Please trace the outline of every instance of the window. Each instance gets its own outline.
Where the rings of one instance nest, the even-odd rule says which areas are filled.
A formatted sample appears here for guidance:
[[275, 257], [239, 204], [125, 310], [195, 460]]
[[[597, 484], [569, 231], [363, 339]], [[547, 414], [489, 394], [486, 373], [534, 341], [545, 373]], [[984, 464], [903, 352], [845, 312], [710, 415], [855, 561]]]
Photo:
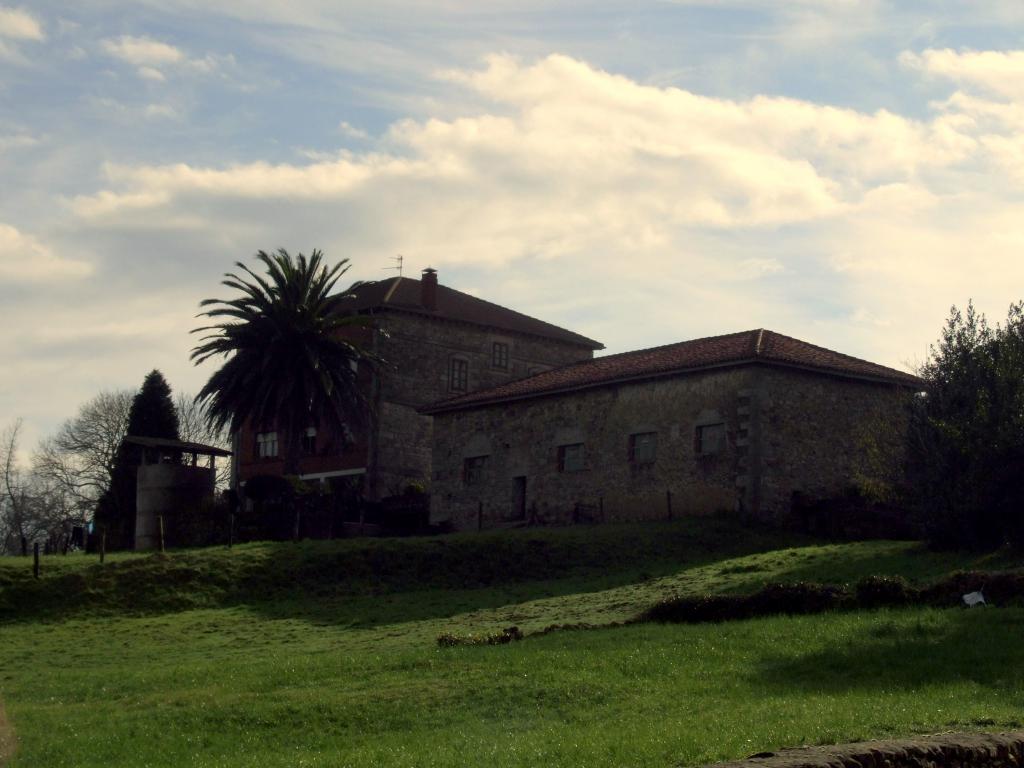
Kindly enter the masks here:
[[488, 456], [478, 456], [464, 459], [463, 472], [463, 478], [465, 485], [469, 486], [474, 485], [479, 485], [483, 479], [483, 473], [487, 460]]
[[509, 345], [501, 342], [494, 342], [492, 346], [492, 367], [503, 370], [507, 370], [509, 361]]
[[450, 359], [449, 378], [449, 390], [453, 392], [466, 392], [468, 388], [468, 361], [457, 358]]
[[558, 470], [561, 472], [575, 472], [584, 470], [584, 443], [577, 443], [564, 445], [558, 447]]
[[699, 455], [708, 455], [721, 452], [725, 447], [725, 436], [726, 438], [725, 425], [722, 423], [718, 423], [698, 426], [696, 432], [696, 453]]
[[316, 442], [317, 430], [313, 426], [306, 429], [302, 439], [302, 452], [306, 455], [316, 455], [317, 440]]
[[629, 462], [637, 465], [650, 464], [654, 463], [656, 457], [657, 441], [657, 432], [647, 432], [645, 433], [636, 433], [629, 436]]
[[257, 456], [261, 458], [278, 457], [278, 437], [276, 432], [267, 432], [265, 433], [257, 433], [256, 438], [256, 448]]

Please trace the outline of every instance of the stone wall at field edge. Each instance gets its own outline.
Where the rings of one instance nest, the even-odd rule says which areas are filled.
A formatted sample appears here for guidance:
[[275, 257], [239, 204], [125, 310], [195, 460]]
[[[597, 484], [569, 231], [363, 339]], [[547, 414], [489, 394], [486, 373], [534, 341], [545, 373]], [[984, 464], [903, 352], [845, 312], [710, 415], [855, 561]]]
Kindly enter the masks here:
[[779, 750], [739, 761], [716, 764], [715, 768], [1020, 768], [1024, 763], [1024, 730], [997, 734], [945, 734], [898, 740], [876, 741], [827, 746]]

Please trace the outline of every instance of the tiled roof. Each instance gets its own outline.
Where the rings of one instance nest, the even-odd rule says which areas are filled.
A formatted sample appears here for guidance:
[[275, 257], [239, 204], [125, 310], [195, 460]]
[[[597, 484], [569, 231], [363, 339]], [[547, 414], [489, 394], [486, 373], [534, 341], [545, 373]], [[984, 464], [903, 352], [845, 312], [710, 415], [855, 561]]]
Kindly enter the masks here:
[[730, 365], [758, 363], [805, 368], [841, 376], [918, 387], [923, 383], [916, 376], [807, 343], [769, 330], [757, 329], [748, 331], [687, 341], [664, 346], [596, 358], [554, 369], [503, 385], [448, 399], [421, 409], [424, 413], [435, 413], [480, 405], [539, 396], [632, 380]]
[[387, 280], [365, 283], [351, 291], [353, 298], [340, 303], [343, 309], [361, 311], [391, 309], [475, 324], [562, 341], [595, 350], [605, 348], [601, 343], [565, 329], [442, 285], [436, 287], [436, 310], [427, 310], [421, 303], [421, 282], [410, 278], [396, 277]]

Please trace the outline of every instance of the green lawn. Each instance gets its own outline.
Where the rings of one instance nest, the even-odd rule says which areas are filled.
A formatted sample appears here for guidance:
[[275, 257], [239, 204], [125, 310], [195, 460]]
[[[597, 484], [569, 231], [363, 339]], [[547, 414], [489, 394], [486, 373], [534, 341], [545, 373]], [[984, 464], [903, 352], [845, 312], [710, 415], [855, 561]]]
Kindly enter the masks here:
[[[667, 594], [749, 591], [770, 580], [850, 581], [868, 574], [901, 574], [913, 580], [935, 579], [957, 568], [1021, 566], [1007, 553], [984, 557], [932, 553], [903, 541], [823, 544], [762, 531], [745, 531], [724, 520], [684, 523], [517, 532], [494, 543], [494, 534], [427, 540], [260, 545], [150, 557], [124, 556], [98, 570], [90, 557], [49, 558], [39, 585], [23, 580], [27, 560], [9, 559], [0, 564], [0, 690], [21, 745], [13, 766], [584, 765], [691, 765], [784, 746], [946, 730], [1017, 728], [1024, 713], [1024, 608], [941, 610], [925, 608], [768, 619], [699, 626], [644, 625], [546, 634], [506, 646], [437, 648], [438, 633], [484, 633], [515, 623], [528, 633], [553, 624], [621, 622]], [[174, 610], [138, 594], [123, 578], [150, 585]], [[545, 578], [532, 580], [523, 563], [561, 557], [536, 567]], [[81, 595], [76, 604], [54, 589]]]

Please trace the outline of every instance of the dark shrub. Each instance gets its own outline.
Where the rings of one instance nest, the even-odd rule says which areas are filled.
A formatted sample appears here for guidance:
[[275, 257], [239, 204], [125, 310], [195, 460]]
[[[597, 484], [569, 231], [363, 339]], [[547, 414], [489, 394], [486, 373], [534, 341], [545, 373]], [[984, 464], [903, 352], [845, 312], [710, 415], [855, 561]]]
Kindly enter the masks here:
[[858, 608], [871, 608], [887, 606], [901, 606], [915, 601], [918, 596], [918, 591], [912, 588], [902, 576], [866, 576], [856, 584], [856, 597]]
[[747, 603], [749, 598], [742, 596], [713, 596], [707, 595], [699, 597], [674, 597], [660, 601], [649, 608], [637, 618], [641, 621], [651, 621], [661, 623], [689, 623], [718, 622], [747, 617]]
[[640, 615], [637, 620], [667, 623], [687, 623], [716, 622], [780, 614], [806, 614], [838, 609], [846, 606], [850, 599], [849, 593], [844, 587], [798, 582], [793, 584], [775, 584], [767, 586], [752, 595], [740, 596], [675, 597], [657, 603]]
[[849, 598], [849, 594], [845, 588], [840, 586], [824, 585], [808, 582], [796, 582], [791, 584], [772, 584], [767, 586], [750, 596], [751, 615], [792, 614], [803, 614], [816, 613], [839, 608]]

